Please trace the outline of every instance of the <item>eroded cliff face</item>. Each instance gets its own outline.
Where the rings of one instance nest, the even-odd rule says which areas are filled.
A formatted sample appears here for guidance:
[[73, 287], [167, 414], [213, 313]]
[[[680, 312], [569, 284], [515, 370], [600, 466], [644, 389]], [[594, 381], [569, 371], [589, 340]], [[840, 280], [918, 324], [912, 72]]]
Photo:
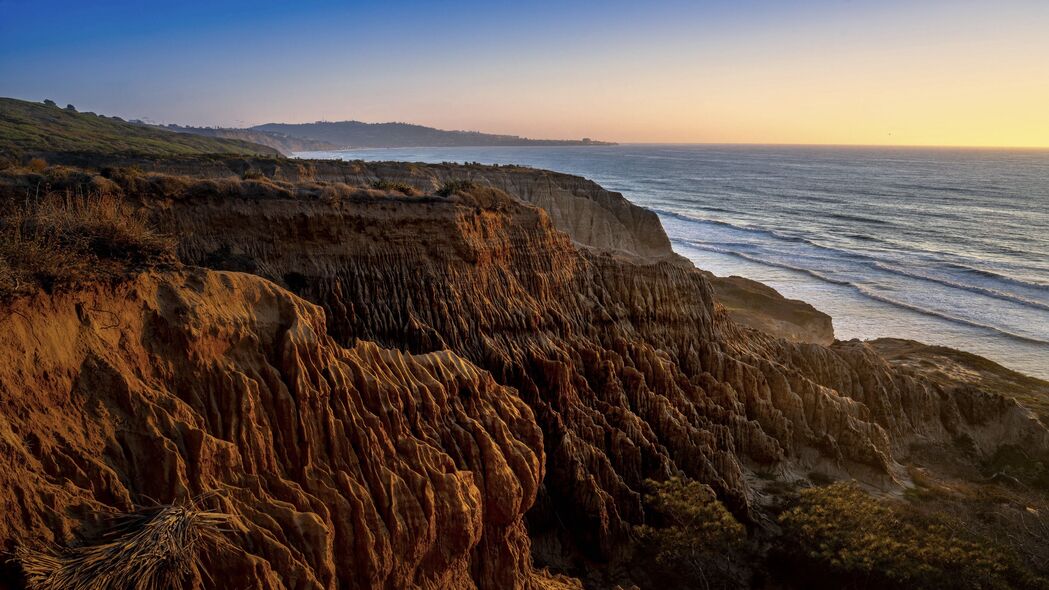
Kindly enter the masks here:
[[[554, 582], [533, 571], [522, 514], [532, 506], [544, 476], [544, 443], [534, 413], [515, 391], [449, 349], [414, 355], [360, 340], [344, 348], [327, 335], [323, 310], [262, 279], [245, 274], [189, 269], [146, 273], [115, 285], [86, 286], [72, 293], [25, 297], [5, 305], [0, 320], [0, 488], [0, 536], [7, 551], [16, 544], [90, 542], [98, 535], [101, 515], [130, 511], [134, 504], [179, 502], [208, 493], [208, 505], [234, 515], [233, 544], [208, 557], [209, 581], [193, 580], [192, 588], [528, 588]], [[379, 318], [385, 303], [360, 301], [356, 313], [370, 305]]]
[[566, 233], [579, 245], [647, 259], [660, 259], [687, 264], [681, 257], [673, 253], [669, 240], [656, 214], [629, 202], [622, 194], [604, 189], [596, 183], [582, 177], [522, 166], [501, 166], [321, 160], [267, 160], [249, 159], [217, 160], [206, 162], [195, 160], [184, 163], [171, 159], [160, 162], [132, 162], [146, 169], [220, 179], [253, 171], [274, 179], [292, 182], [318, 181], [366, 187], [377, 181], [406, 184], [415, 187], [423, 194], [431, 194], [445, 182], [467, 180], [479, 185], [497, 188], [521, 201], [544, 208], [556, 228]]
[[[607, 190], [590, 180], [577, 176], [521, 166], [502, 166], [322, 160], [280, 160], [243, 158], [199, 160], [129, 158], [121, 163], [142, 169], [220, 180], [247, 174], [259, 174], [279, 182], [298, 183], [323, 182], [365, 188], [377, 182], [398, 183], [413, 187], [421, 194], [431, 194], [446, 182], [467, 180], [477, 185], [497, 188], [521, 201], [538, 206], [546, 211], [554, 227], [568, 235], [576, 246], [649, 262], [659, 260], [690, 267], [691, 263], [673, 251], [670, 241], [655, 213], [633, 204], [619, 193]], [[796, 341], [829, 344], [834, 340], [831, 318], [804, 302], [785, 298], [768, 286], [740, 277], [718, 277], [708, 273], [707, 279], [715, 288], [715, 294], [736, 321], [778, 337]], [[64, 160], [72, 164], [84, 164], [74, 156], [67, 155]]]
[[578, 247], [539, 209], [521, 203], [498, 190], [483, 188], [447, 198], [388, 196], [334, 200], [283, 198], [253, 200], [208, 196], [146, 203], [154, 219], [181, 239], [181, 257], [194, 264], [255, 272], [283, 284], [326, 310], [329, 333], [344, 347], [366, 340], [419, 355], [448, 349], [483, 368], [528, 405], [543, 432], [546, 471], [528, 519], [534, 554], [542, 562], [564, 567], [617, 558], [634, 525], [646, 520], [640, 496], [644, 479], [684, 474], [706, 483], [743, 519], [752, 515], [761, 493], [751, 474], [772, 471], [789, 479], [812, 469], [859, 478], [873, 485], [889, 488], [907, 477], [900, 464], [912, 442], [946, 443], [965, 433], [986, 453], [1005, 443], [1046, 449], [1046, 431], [1031, 414], [1010, 400], [980, 391], [950, 392], [919, 376], [900, 373], [866, 345], [854, 342], [825, 346], [785, 342], [742, 327], [717, 310], [711, 286], [699, 271], [674, 261], [654, 261]]

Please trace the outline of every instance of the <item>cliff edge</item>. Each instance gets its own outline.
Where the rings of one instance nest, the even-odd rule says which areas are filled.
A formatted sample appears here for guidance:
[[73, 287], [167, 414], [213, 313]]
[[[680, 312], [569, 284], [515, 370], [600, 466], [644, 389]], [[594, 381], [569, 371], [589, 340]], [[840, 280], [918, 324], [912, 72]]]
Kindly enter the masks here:
[[[113, 201], [100, 200], [86, 238], [69, 232], [84, 215], [58, 215], [71, 199], [3, 221], [2, 261], [17, 268], [27, 232], [52, 222], [41, 243], [95, 256], [86, 267], [112, 269], [92, 280], [41, 279], [39, 267], [20, 269], [37, 283], [0, 303], [0, 404], [0, 473], [5, 489], [0, 534], [5, 549], [44, 544], [72, 547], [96, 544], [105, 530], [99, 515], [124, 515], [144, 503], [202, 502], [231, 518], [230, 544], [206, 555], [191, 584], [219, 588], [505, 588], [657, 586], [668, 571], [639, 562], [641, 531], [665, 525], [645, 486], [678, 478], [697, 483], [738, 527], [750, 529], [757, 552], [777, 539], [776, 509], [796, 488], [851, 478], [887, 498], [977, 472], [1022, 448], [1033, 467], [1049, 456], [1049, 432], [1029, 409], [978, 382], [964, 387], [895, 365], [868, 344], [854, 341], [825, 346], [776, 338], [733, 321], [704, 274], [677, 259], [585, 245], [560, 229], [547, 211], [501, 189], [497, 181], [521, 190], [521, 178], [470, 178], [472, 166], [437, 177], [418, 165], [400, 164], [414, 184], [394, 179], [392, 165], [210, 159], [195, 178], [126, 168], [41, 171], [54, 181], [99, 186], [171, 239], [179, 260], [151, 266], [128, 253], [129, 228]], [[1011, 496], [999, 530], [1026, 518], [1027, 496]], [[751, 564], [732, 579], [743, 584], [762, 566]], [[1042, 474], [1006, 475], [1027, 486]], [[6, 174], [15, 187], [36, 172]], [[231, 164], [250, 167], [231, 178]]]

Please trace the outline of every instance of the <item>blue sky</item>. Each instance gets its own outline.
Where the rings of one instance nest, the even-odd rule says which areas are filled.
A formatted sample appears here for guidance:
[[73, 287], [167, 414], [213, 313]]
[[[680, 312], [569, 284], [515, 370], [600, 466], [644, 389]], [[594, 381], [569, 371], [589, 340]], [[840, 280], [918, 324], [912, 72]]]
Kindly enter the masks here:
[[619, 140], [821, 142], [871, 142], [894, 133], [912, 143], [959, 143], [968, 138], [950, 123], [977, 112], [1031, 110], [1027, 120], [1005, 112], [982, 123], [968, 142], [987, 136], [986, 144], [1005, 143], [1012, 137], [1036, 142], [1044, 131], [1049, 146], [1049, 124], [1033, 107], [1043, 94], [1049, 56], [1049, 1], [867, 1], [533, 2], [53, 2], [0, 0], [0, 95], [75, 104], [79, 109], [166, 122], [209, 125], [245, 125], [273, 121], [357, 119], [371, 121], [403, 120], [443, 127], [560, 137], [592, 136]]

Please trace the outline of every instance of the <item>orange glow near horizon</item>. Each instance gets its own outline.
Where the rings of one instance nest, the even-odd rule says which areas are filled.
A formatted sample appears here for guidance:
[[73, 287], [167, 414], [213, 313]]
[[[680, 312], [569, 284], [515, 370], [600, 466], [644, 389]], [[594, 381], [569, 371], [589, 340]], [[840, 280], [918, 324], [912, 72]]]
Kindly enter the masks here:
[[100, 8], [72, 2], [62, 11], [30, 3], [5, 9], [26, 14], [0, 22], [0, 95], [73, 103], [84, 110], [167, 123], [238, 127], [271, 122], [339, 121], [408, 122], [435, 127], [555, 139], [584, 137], [623, 142], [1049, 147], [1049, 0], [805, 0], [657, 0], [647, 4], [620, 0], [499, 4], [407, 2], [368, 6], [336, 2], [274, 3], [265, 10], [219, 10], [199, 0], [149, 10], [123, 0]]
[[476, 128], [477, 112], [483, 112], [485, 130], [503, 130], [533, 137], [590, 137], [623, 142], [801, 144], [1007, 147], [1049, 147], [1049, 32], [1024, 29], [1011, 38], [954, 37], [844, 40], [830, 47], [822, 40], [806, 43], [802, 35], [784, 37], [779, 49], [772, 43], [715, 54], [683, 52], [670, 58], [643, 55], [570, 69], [552, 68], [545, 73], [549, 86], [533, 85], [516, 89], [510, 102], [498, 88], [473, 88], [469, 117], [452, 109], [430, 113], [432, 122], [456, 128]]

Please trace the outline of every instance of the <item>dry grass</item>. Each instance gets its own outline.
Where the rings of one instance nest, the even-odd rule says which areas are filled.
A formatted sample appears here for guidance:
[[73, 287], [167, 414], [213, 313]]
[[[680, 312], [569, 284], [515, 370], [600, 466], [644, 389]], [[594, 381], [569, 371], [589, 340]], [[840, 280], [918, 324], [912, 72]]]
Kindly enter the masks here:
[[231, 519], [229, 515], [180, 506], [162, 506], [141, 510], [121, 518], [101, 543], [68, 548], [54, 546], [41, 548], [19, 547], [15, 557], [25, 573], [28, 590], [164, 590], [181, 588], [188, 577], [201, 574], [200, 559], [202, 550], [226, 543], [223, 534], [228, 528]]
[[108, 193], [79, 194], [68, 192], [63, 194], [48, 194], [41, 198], [28, 200], [0, 218], [0, 296], [6, 296], [42, 287], [49, 289], [61, 284], [70, 284], [101, 276], [118, 274], [146, 265], [174, 260], [174, 242], [159, 234], [122, 198]]
[[286, 199], [321, 200], [327, 202], [336, 202], [347, 199], [363, 199], [386, 198], [400, 194], [410, 196], [418, 195], [422, 192], [405, 183], [382, 181], [376, 181], [367, 186], [355, 186], [340, 182], [327, 182], [308, 180], [292, 182], [270, 177], [251, 171], [238, 176], [203, 178], [178, 174], [144, 171], [134, 166], [115, 166], [103, 167], [99, 170], [53, 165], [37, 170], [20, 165], [3, 168], [0, 162], [0, 205], [38, 200], [39, 195], [52, 193], [99, 194], [122, 196], [133, 200], [162, 199], [182, 200], [187, 199], [232, 198], [257, 200]]

